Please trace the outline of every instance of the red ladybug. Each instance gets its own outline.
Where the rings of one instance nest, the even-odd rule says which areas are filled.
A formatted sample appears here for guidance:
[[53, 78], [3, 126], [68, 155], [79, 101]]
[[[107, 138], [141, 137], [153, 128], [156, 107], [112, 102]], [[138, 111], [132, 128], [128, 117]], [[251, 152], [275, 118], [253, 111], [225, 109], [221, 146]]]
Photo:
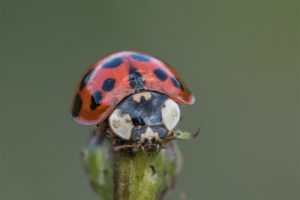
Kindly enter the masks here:
[[161, 148], [167, 140], [174, 137], [174, 129], [179, 120], [180, 112], [178, 104], [183, 104], [190, 105], [194, 103], [195, 99], [183, 81], [174, 70], [164, 62], [152, 56], [143, 53], [131, 51], [122, 51], [110, 55], [96, 62], [88, 72], [83, 77], [78, 86], [74, 100], [71, 113], [73, 118], [77, 123], [85, 125], [91, 125], [105, 123], [109, 125], [107, 132], [128, 142], [124, 145], [137, 148], [141, 146], [146, 151], [156, 151]]

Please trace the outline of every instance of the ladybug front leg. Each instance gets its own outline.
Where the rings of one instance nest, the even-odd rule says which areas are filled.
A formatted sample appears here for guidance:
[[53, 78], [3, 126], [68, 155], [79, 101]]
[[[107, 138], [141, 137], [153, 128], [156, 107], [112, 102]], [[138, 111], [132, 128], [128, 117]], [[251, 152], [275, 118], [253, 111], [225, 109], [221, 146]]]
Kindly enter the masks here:
[[132, 149], [133, 152], [135, 152], [139, 149], [140, 145], [138, 144], [123, 144], [125, 145], [114, 146], [113, 150], [116, 151], [127, 149]]
[[[110, 129], [106, 129], [106, 131], [107, 137], [113, 139], [113, 141], [114, 141], [114, 140], [116, 137]], [[114, 142], [113, 142], [113, 143], [114, 143]]]

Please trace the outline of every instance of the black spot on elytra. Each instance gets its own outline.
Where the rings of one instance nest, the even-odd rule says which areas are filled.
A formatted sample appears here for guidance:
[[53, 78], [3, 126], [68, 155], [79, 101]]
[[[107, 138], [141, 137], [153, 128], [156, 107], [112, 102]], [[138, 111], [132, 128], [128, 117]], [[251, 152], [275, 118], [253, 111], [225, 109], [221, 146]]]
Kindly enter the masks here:
[[116, 57], [118, 58], [115, 58], [103, 64], [102, 68], [115, 68], [119, 66], [122, 62], [122, 59], [120, 57]]
[[115, 80], [116, 79], [109, 78], [107, 79], [103, 82], [102, 89], [107, 92], [112, 90], [114, 88]]
[[182, 85], [179, 81], [180, 80], [178, 80], [174, 77], [171, 78], [171, 79], [174, 86], [179, 89], [184, 90], [183, 86]]
[[79, 94], [77, 94], [75, 98], [72, 110], [72, 115], [73, 117], [77, 117], [78, 116], [81, 109], [82, 104], [82, 100]]
[[83, 77], [80, 83], [80, 90], [82, 90], [86, 85], [90, 79], [91, 76], [94, 70], [95, 69], [90, 69]]
[[136, 91], [140, 91], [144, 89], [144, 79], [142, 75], [133, 67], [131, 66], [129, 70], [129, 83], [132, 88]]
[[101, 104], [102, 100], [102, 94], [98, 91], [96, 91], [91, 97], [91, 103], [90, 107], [92, 111], [93, 110], [95, 109]]
[[154, 73], [158, 78], [159, 79], [162, 81], [166, 80], [167, 78], [167, 74], [161, 69], [158, 69], [154, 70]]
[[134, 54], [130, 56], [132, 57], [132, 58], [139, 61], [146, 62], [150, 61], [150, 58], [148, 56], [140, 54]]

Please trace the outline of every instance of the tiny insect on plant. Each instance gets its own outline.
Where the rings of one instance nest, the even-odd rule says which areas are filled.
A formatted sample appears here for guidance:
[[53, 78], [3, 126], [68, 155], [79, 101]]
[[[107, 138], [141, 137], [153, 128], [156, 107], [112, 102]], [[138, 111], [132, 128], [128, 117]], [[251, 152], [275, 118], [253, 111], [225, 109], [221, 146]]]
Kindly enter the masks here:
[[99, 61], [85, 74], [78, 85], [71, 112], [72, 117], [76, 123], [87, 125], [96, 125], [87, 146], [82, 152], [82, 158], [87, 175], [92, 188], [102, 199], [129, 200], [151, 200], [162, 199], [167, 191], [173, 187], [175, 178], [180, 171], [182, 160], [181, 152], [174, 140], [188, 140], [197, 136], [199, 131], [193, 134], [176, 129], [180, 116], [180, 105], [190, 105], [194, 103], [195, 99], [179, 75], [168, 65], [155, 57], [142, 53], [130, 51], [124, 51], [110, 55]]

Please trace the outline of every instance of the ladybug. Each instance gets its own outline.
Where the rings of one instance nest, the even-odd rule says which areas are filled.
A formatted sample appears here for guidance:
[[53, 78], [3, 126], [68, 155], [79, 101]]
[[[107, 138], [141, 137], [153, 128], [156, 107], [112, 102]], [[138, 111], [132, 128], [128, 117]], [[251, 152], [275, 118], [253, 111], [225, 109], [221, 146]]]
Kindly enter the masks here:
[[174, 139], [190, 139], [196, 135], [174, 129], [179, 121], [180, 117], [180, 105], [190, 105], [194, 103], [195, 99], [184, 82], [174, 70], [164, 62], [150, 55], [144, 53], [132, 51], [122, 51], [110, 55], [96, 62], [85, 74], [78, 85], [76, 94], [72, 105], [71, 114], [75, 122], [85, 125], [98, 125], [105, 132], [114, 139], [115, 150], [126, 149], [130, 149], [136, 151], [141, 148], [144, 152], [156, 152], [165, 147], [168, 142]]

